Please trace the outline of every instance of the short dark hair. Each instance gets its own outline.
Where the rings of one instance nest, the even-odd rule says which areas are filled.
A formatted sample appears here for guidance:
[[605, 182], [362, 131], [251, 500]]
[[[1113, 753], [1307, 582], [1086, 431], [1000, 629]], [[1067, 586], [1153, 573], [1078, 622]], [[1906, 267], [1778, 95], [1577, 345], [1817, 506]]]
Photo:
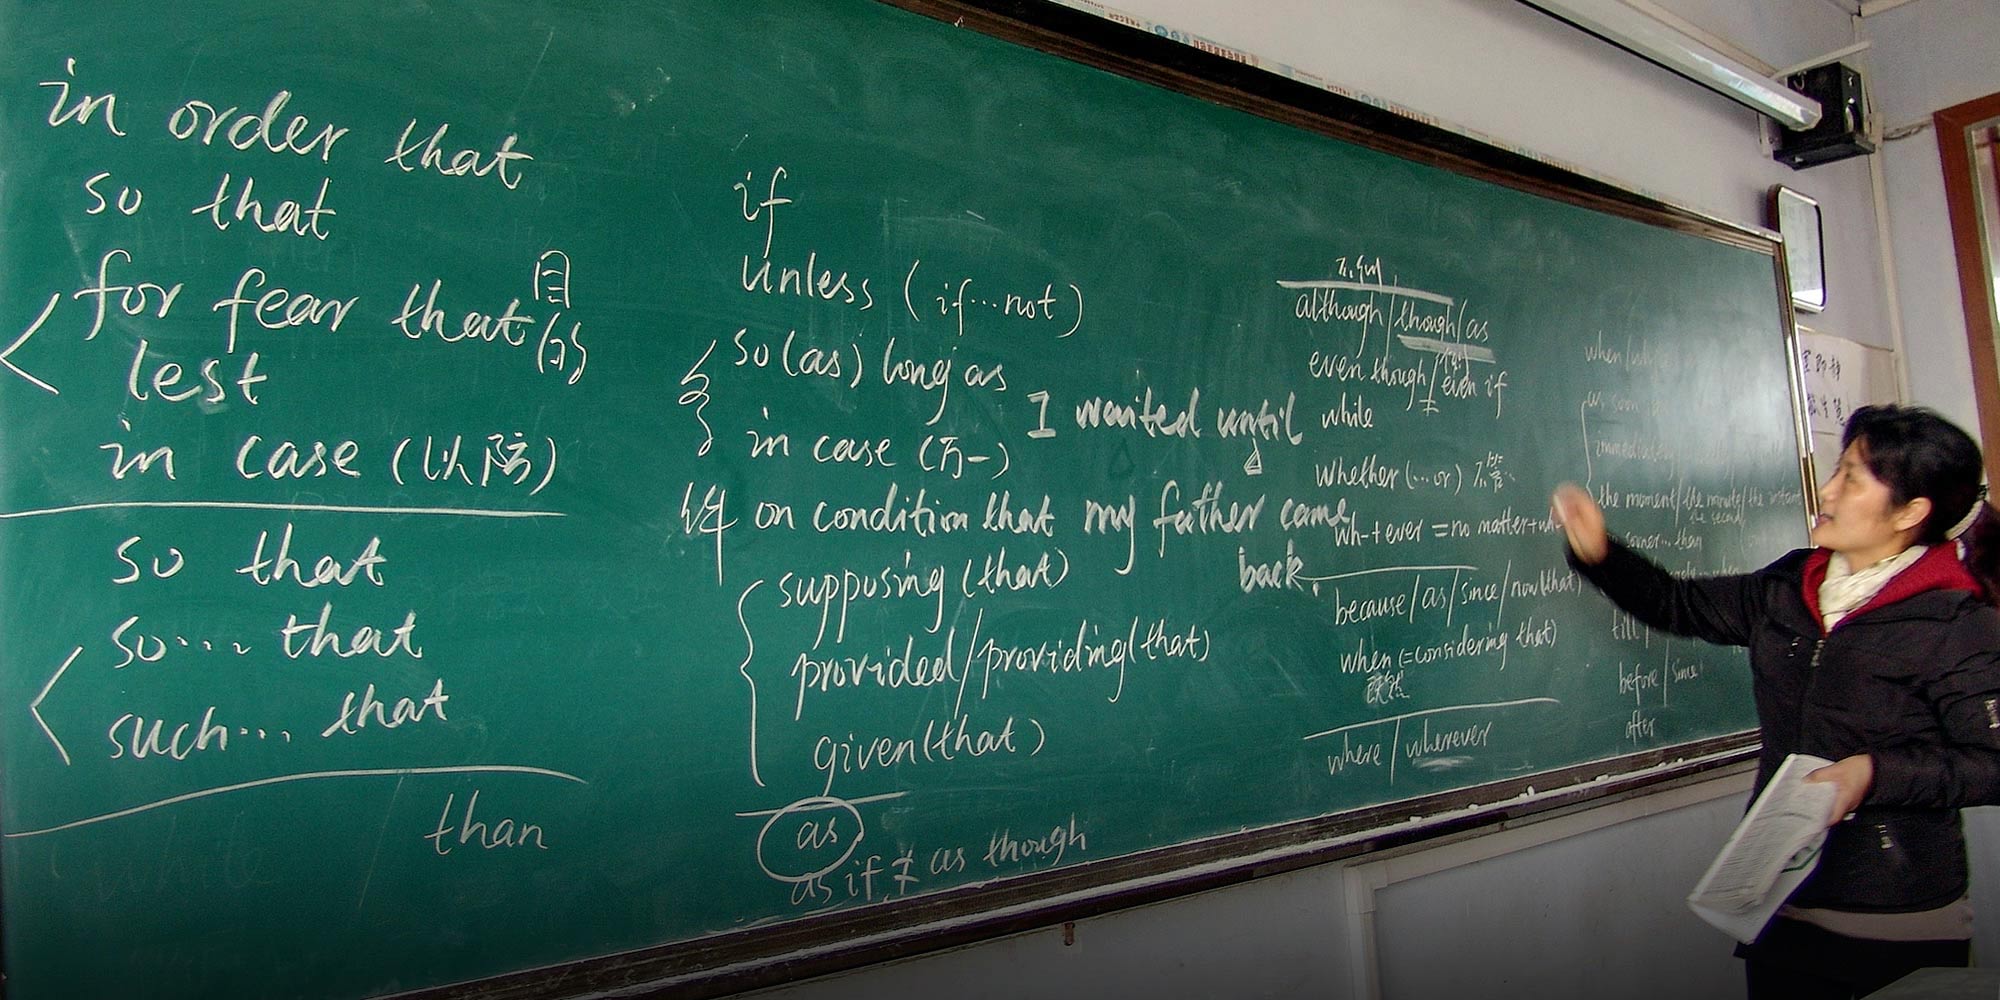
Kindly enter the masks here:
[[1842, 435], [1842, 449], [1859, 444], [1858, 454], [1873, 476], [1887, 486], [1897, 507], [1920, 497], [1930, 499], [1932, 511], [1918, 529], [1917, 542], [1927, 545], [1941, 544], [1980, 500], [1982, 462], [1979, 447], [1963, 430], [1927, 408], [1886, 404], [1859, 408], [1849, 419]]

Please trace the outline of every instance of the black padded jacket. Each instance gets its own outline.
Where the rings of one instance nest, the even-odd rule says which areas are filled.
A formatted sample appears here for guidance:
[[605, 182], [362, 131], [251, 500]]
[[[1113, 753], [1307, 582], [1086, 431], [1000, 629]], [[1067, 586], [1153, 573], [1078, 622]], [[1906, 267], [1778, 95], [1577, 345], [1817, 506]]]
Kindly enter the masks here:
[[1614, 539], [1608, 558], [1597, 565], [1569, 564], [1626, 611], [1651, 627], [1720, 644], [1748, 646], [1763, 742], [1756, 788], [1760, 791], [1789, 753], [1806, 753], [1833, 760], [1868, 752], [1875, 765], [1872, 788], [1854, 816], [1832, 827], [1816, 872], [1790, 897], [1793, 905], [1859, 912], [1914, 912], [1945, 905], [1966, 894], [1969, 874], [1959, 808], [2000, 803], [2000, 612], [1986, 602], [1950, 544], [1935, 547], [1893, 579], [1871, 600], [1826, 631], [1817, 598], [1830, 556], [1825, 550], [1796, 550], [1754, 574], [1679, 579]]

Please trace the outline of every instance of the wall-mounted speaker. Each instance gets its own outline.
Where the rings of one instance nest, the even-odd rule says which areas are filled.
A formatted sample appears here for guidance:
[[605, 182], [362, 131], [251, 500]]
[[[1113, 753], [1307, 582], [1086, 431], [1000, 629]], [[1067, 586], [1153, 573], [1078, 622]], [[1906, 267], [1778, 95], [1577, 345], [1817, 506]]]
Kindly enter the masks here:
[[1867, 112], [1859, 71], [1838, 62], [1803, 70], [1788, 77], [1786, 82], [1794, 90], [1820, 101], [1823, 112], [1820, 122], [1811, 128], [1802, 130], [1781, 129], [1774, 158], [1796, 170], [1872, 152], [1876, 149], [1867, 134]]

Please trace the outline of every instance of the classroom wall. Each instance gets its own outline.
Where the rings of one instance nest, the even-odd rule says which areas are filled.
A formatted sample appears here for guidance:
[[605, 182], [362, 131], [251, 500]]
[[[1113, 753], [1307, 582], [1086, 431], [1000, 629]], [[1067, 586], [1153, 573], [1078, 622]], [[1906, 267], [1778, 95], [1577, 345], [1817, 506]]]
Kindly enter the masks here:
[[[1911, 394], [1971, 428], [1976, 422], [1963, 319], [1936, 131], [1927, 129], [1905, 139], [1886, 143], [1881, 155]], [[1878, 114], [1887, 130], [1928, 121], [1935, 111], [2000, 91], [2000, 60], [1994, 59], [1994, 45], [2000, 38], [2000, 5], [1987, 0], [1921, 0], [1867, 19], [1863, 29], [1872, 46], [1866, 57]]]
[[[1740, 969], [1725, 938], [1689, 916], [1681, 900], [1742, 809], [1742, 794], [1719, 795], [1578, 833], [1552, 830], [1544, 842], [1395, 883], [1374, 896], [1374, 939], [1348, 910], [1341, 866], [1321, 867], [1081, 922], [1067, 946], [1056, 928], [772, 991], [772, 1000], [826, 1000], [933, 992], [960, 998], [1016, 996], [1291, 997], [1360, 998], [1357, 975], [1374, 953], [1383, 997], [1740, 997]], [[1794, 171], [1770, 159], [1766, 128], [1754, 113], [1521, 4], [1502, 0], [1269, 0], [1121, 0], [1126, 12], [1319, 75], [1332, 82], [1730, 221], [1767, 226], [1769, 188], [1784, 183], [1820, 201], [1825, 219], [1828, 308], [1801, 320], [1815, 329], [1882, 346], [1895, 346], [1887, 291], [1898, 280], [1915, 397], [1970, 423], [1971, 404], [1934, 140], [1893, 144], [1885, 156], [1887, 220], [1878, 219], [1875, 183], [1865, 158]], [[1775, 69], [1808, 62], [1866, 36], [1875, 97], [1891, 125], [2000, 88], [1989, 43], [2000, 36], [2000, 5], [1988, 0], [1924, 0], [1863, 24], [1829, 0], [1658, 0], [1658, 5]], [[2000, 825], [1980, 814], [1971, 823], [1981, 887], [2000, 881]], [[1976, 951], [2000, 955], [2000, 921], [1987, 920]], [[2000, 912], [2000, 891], [1980, 891], [1974, 902], [1987, 913]], [[1877, 232], [1892, 231], [1893, 271]]]

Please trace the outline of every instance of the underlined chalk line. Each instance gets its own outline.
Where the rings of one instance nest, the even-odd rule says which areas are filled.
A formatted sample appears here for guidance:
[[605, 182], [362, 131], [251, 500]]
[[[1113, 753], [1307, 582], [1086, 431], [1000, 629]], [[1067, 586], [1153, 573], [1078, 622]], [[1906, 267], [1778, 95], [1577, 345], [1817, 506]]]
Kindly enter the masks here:
[[1474, 361], [1492, 364], [1497, 362], [1496, 354], [1489, 348], [1441, 339], [1398, 334], [1398, 340], [1408, 349], [1445, 355], [1466, 361]]
[[773, 816], [781, 813], [800, 812], [817, 809], [839, 808], [845, 806], [854, 806], [903, 798], [908, 793], [899, 791], [851, 799], [843, 799], [825, 796], [799, 803], [780, 809], [769, 809], [737, 812], [736, 816], [746, 818], [765, 816]]
[[1408, 287], [1360, 282], [1332, 280], [1278, 280], [1276, 284], [1285, 289], [1333, 289], [1375, 293], [1414, 298], [1432, 302], [1449, 307], [1455, 305], [1455, 300], [1448, 296]]
[[216, 501], [110, 501], [0, 513], [0, 521], [110, 509], [205, 509], [415, 515], [455, 516], [509, 519], [566, 517], [564, 512], [540, 510], [503, 510], [433, 507], [406, 507]]
[[1308, 740], [1339, 734], [1350, 730], [1391, 723], [1399, 723], [1404, 720], [1436, 714], [1470, 710], [1504, 708], [1530, 704], [1560, 704], [1557, 698], [1539, 697], [1510, 701], [1454, 706], [1417, 711], [1348, 725], [1302, 737]]
[[530, 766], [510, 765], [461, 765], [452, 766], [341, 770], [310, 772], [277, 776], [192, 792], [47, 828], [4, 833], [7, 839], [23, 838], [58, 832], [122, 818], [193, 800], [266, 786], [316, 779], [482, 773], [508, 773], [536, 775], [556, 778], [587, 785], [584, 779], [568, 773]]
[[1320, 583], [1386, 573], [1409, 572], [1476, 571], [1478, 567], [1470, 565], [1408, 565], [1381, 567], [1322, 576], [1299, 576], [1299, 579], [1309, 582]]

